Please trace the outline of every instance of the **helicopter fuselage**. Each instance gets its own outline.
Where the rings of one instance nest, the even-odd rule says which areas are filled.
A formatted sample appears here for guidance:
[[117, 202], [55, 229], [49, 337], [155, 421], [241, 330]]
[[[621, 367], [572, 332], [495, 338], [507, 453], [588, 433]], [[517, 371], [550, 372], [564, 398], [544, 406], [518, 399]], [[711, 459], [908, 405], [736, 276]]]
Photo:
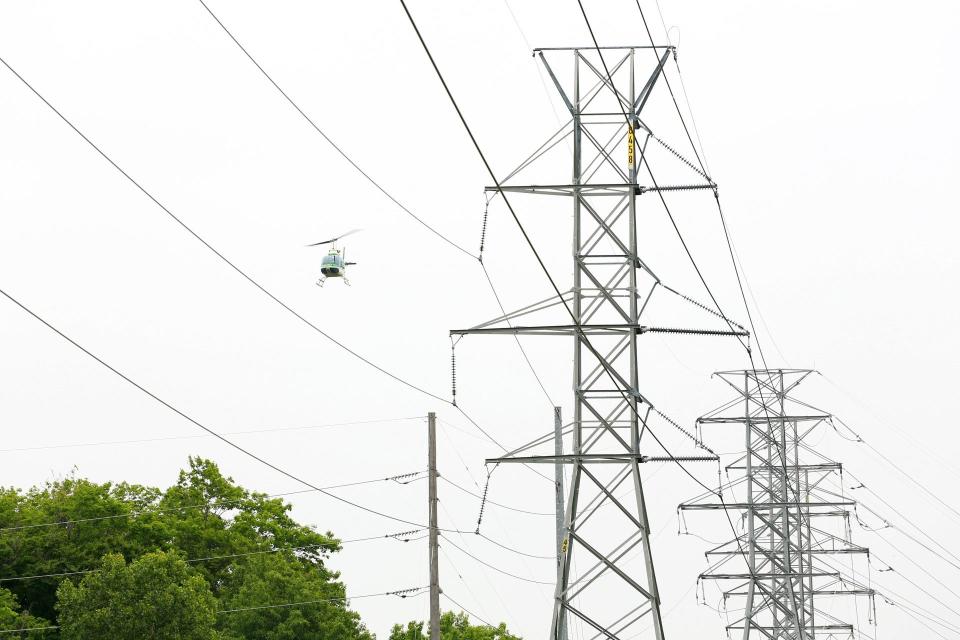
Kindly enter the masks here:
[[342, 256], [339, 250], [333, 249], [321, 260], [321, 273], [326, 277], [343, 277], [345, 273], [345, 264]]

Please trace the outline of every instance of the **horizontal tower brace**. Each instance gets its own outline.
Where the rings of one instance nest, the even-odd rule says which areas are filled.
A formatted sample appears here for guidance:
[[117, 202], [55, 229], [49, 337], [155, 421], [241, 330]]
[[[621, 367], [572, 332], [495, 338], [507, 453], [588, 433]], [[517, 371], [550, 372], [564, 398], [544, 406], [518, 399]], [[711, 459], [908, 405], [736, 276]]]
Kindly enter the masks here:
[[626, 50], [639, 49], [641, 50], [650, 49], [675, 50], [677, 48], [673, 45], [632, 45], [602, 46], [598, 47], [593, 45], [578, 47], [539, 47], [532, 50], [534, 54], [543, 51], [585, 51], [592, 52], [598, 49], [603, 50]]
[[733, 424], [756, 423], [772, 422], [776, 423], [785, 422], [793, 422], [823, 420], [831, 418], [831, 415], [818, 415], [771, 415], [770, 416], [760, 415], [753, 417], [729, 417], [707, 418], [698, 418], [696, 423], [703, 424]]
[[640, 335], [648, 333], [661, 333], [687, 335], [727, 336], [736, 337], [747, 337], [751, 334], [746, 331], [739, 331], [661, 327], [654, 327], [625, 323], [621, 324], [561, 325], [523, 326], [462, 329], [450, 330], [451, 335], [491, 334], [520, 335], [597, 335], [602, 334], [615, 335], [619, 334], [626, 335], [633, 333]]
[[[769, 465], [761, 464], [754, 464], [751, 468], [755, 471], [772, 471], [781, 470], [785, 467], [788, 471], [802, 471], [825, 472], [842, 470], [842, 463], [823, 463], [819, 464], [782, 465], [780, 464]], [[732, 464], [725, 467], [728, 470], [744, 470], [748, 468], [744, 465], [738, 464]]]
[[818, 578], [834, 578], [839, 579], [841, 575], [839, 572], [798, 572], [788, 573], [771, 573], [743, 574], [712, 574], [708, 573], [700, 574], [699, 579], [720, 580], [760, 580], [783, 579]]
[[795, 508], [799, 507], [805, 510], [818, 507], [835, 507], [854, 506], [858, 503], [854, 501], [822, 502], [815, 502], [801, 501], [799, 502], [766, 502], [744, 503], [713, 503], [691, 504], [683, 504], [678, 507], [682, 510], [712, 510], [739, 509], [757, 511], [764, 511], [774, 508], [780, 509], [785, 508]]
[[[869, 554], [869, 549], [865, 548], [851, 548], [849, 549], [823, 549], [803, 550], [802, 554], [819, 555], [850, 554]], [[735, 556], [746, 555], [748, 550], [741, 551], [736, 550], [732, 551], [709, 551], [704, 554], [707, 556]]]
[[[835, 631], [853, 632], [853, 625], [845, 624], [838, 625], [816, 625], [811, 627], [804, 628], [815, 631]], [[751, 623], [749, 629], [755, 629], [774, 632], [783, 632], [785, 627], [761, 626]], [[742, 625], [730, 625], [725, 628], [728, 630], [742, 630], [746, 628]]]
[[[822, 589], [806, 591], [807, 594], [816, 596], [820, 595], [827, 596], [847, 595], [860, 596], [872, 596], [876, 594], [875, 590], [871, 589], [832, 590]], [[729, 591], [722, 594], [726, 597], [744, 597], [750, 594], [745, 591]]]
[[667, 185], [650, 187], [625, 183], [611, 183], [607, 184], [562, 184], [513, 186], [505, 185], [484, 188], [486, 192], [509, 192], [564, 196], [574, 196], [578, 194], [582, 196], [622, 196], [631, 192], [638, 195], [650, 192], [658, 192], [700, 190], [713, 190], [718, 185], [711, 183], [684, 185]]
[[716, 462], [719, 458], [715, 456], [678, 456], [674, 457], [638, 455], [631, 453], [612, 453], [608, 454], [576, 454], [512, 457], [486, 459], [486, 464], [513, 463], [528, 464], [532, 463], [569, 464], [577, 464], [585, 462], [592, 463], [613, 463], [620, 464], [635, 461], [639, 463], [674, 462]]

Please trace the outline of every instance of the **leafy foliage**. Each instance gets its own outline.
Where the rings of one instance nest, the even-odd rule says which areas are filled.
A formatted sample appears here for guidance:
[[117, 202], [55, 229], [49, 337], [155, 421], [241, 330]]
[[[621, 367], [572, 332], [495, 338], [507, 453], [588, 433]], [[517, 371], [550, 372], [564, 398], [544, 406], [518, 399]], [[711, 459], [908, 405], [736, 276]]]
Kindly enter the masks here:
[[[7, 589], [0, 589], [0, 631], [9, 631], [21, 629], [41, 629], [52, 625], [46, 620], [33, 616], [26, 612], [22, 611], [15, 595]], [[34, 631], [20, 634], [4, 634], [12, 638], [22, 634], [25, 638], [28, 633], [32, 633], [34, 637], [43, 637], [44, 633]]]
[[[194, 609], [184, 610], [202, 621], [208, 596], [214, 599], [214, 610], [322, 600], [327, 602], [277, 609], [217, 614], [213, 628], [219, 635], [204, 635], [206, 627], [196, 622], [197, 635], [163, 635], [153, 628], [136, 638], [181, 637], [280, 640], [288, 638], [352, 640], [373, 640], [354, 611], [349, 610], [340, 576], [326, 568], [325, 562], [341, 545], [331, 533], [322, 533], [294, 521], [284, 500], [245, 490], [228, 477], [210, 460], [192, 457], [175, 484], [165, 490], [126, 483], [96, 483], [72, 476], [28, 490], [0, 489], [0, 565], [0, 576], [50, 576], [4, 583], [9, 592], [0, 589], [0, 623], [22, 617], [12, 628], [47, 625], [54, 620], [69, 621], [61, 632], [33, 633], [32, 638], [127, 638], [114, 630], [150, 617], [152, 611], [181, 611], [165, 606], [173, 599], [185, 597]], [[81, 601], [126, 603], [124, 608], [100, 607], [97, 621], [81, 616], [74, 604]], [[124, 600], [132, 585], [156, 599], [144, 601], [145, 613], [133, 615], [135, 602]], [[111, 632], [99, 635], [90, 630], [108, 622]], [[102, 573], [63, 575], [99, 568]]]
[[105, 555], [99, 572], [86, 574], [77, 585], [65, 580], [57, 591], [60, 628], [63, 640], [96, 640], [107, 637], [116, 640], [215, 640], [220, 636], [215, 630], [217, 603], [205, 580], [191, 571], [185, 562], [174, 552], [156, 552], [146, 554], [128, 565], [120, 554]]
[[[342, 639], [373, 640], [372, 636], [360, 622], [359, 615], [346, 609], [345, 590], [343, 585], [332, 580], [324, 568], [291, 561], [281, 555], [272, 554], [257, 556], [240, 566], [223, 585], [221, 602], [225, 609], [241, 609], [224, 617], [223, 626], [231, 638], [254, 638], [266, 640], [338, 640]], [[304, 603], [298, 606], [264, 610], [244, 610], [265, 603], [283, 603], [288, 602]]]
[[[471, 625], [466, 613], [456, 613], [449, 611], [442, 614], [440, 620], [440, 632], [441, 640], [523, 640], [518, 636], [512, 635], [508, 631], [504, 622], [497, 627], [482, 625]], [[427, 636], [424, 632], [425, 622], [411, 621], [404, 627], [398, 624], [392, 628], [389, 640], [427, 640]]]

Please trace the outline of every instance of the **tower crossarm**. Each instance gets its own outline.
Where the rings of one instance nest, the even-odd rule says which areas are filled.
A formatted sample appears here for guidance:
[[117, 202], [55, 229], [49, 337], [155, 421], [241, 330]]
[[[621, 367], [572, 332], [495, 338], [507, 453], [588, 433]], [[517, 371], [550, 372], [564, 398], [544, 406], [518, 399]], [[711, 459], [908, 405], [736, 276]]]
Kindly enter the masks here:
[[834, 572], [806, 571], [808, 572], [795, 572], [745, 573], [703, 573], [698, 577], [702, 580], [761, 580], [807, 578], [831, 578], [840, 579], [842, 573]]
[[[870, 554], [869, 548], [857, 547], [842, 549], [813, 549], [806, 552], [814, 556], [821, 555], [865, 554]], [[720, 556], [724, 557], [737, 556], [745, 555], [743, 551], [734, 550], [726, 551], [722, 551], [711, 550], [704, 553], [708, 556]], [[747, 578], [750, 574], [745, 574]]]
[[[773, 509], [797, 509], [798, 504], [795, 500], [791, 502], [774, 502], [738, 503], [700, 503], [682, 504], [678, 507], [683, 511], [738, 509], [742, 510], [763, 511]], [[852, 501], [818, 502], [803, 501], [802, 509], [814, 509], [820, 507], [830, 508], [855, 506], [857, 502]]]
[[450, 331], [450, 335], [498, 335], [560, 335], [565, 336], [588, 335], [641, 335], [650, 333], [704, 336], [715, 336], [748, 337], [750, 332], [743, 330], [725, 330], [686, 328], [662, 327], [623, 323], [606, 324], [556, 325], [492, 327], [465, 329], [455, 329]]
[[[808, 628], [817, 633], [833, 633], [840, 632], [853, 633], [853, 625], [847, 624], [835, 624], [833, 625], [814, 625]], [[751, 624], [748, 628], [768, 632], [782, 632], [784, 627], [766, 626], [762, 626]], [[726, 625], [727, 630], [742, 630], [746, 627], [742, 624], [738, 625]], [[768, 637], [774, 640], [779, 640], [787, 636], [778, 636], [770, 635]]]
[[[808, 464], [794, 464], [780, 465], [754, 464], [751, 468], [756, 471], [769, 472], [783, 471], [784, 468], [789, 472], [819, 472], [842, 471], [842, 464], [838, 462], [828, 462], [830, 463]], [[725, 466], [725, 469], [729, 471], [738, 470], [744, 470], [748, 468], [742, 461]]]
[[587, 195], [594, 196], [608, 196], [621, 197], [626, 193], [632, 193], [639, 196], [648, 193], [699, 190], [713, 190], [717, 188], [716, 184], [712, 182], [688, 184], [647, 186], [625, 183], [598, 184], [596, 183], [579, 185], [573, 184], [511, 185], [502, 185], [498, 187], [486, 187], [484, 191], [493, 193], [506, 192], [574, 197]]
[[486, 464], [517, 463], [522, 464], [541, 463], [558, 464], [606, 463], [621, 464], [625, 462], [650, 463], [703, 462], [715, 462], [720, 459], [716, 456], [650, 456], [627, 453], [605, 453], [601, 454], [578, 454], [531, 456], [514, 456], [486, 459]]
[[696, 419], [698, 424], [742, 424], [794, 422], [799, 422], [819, 420], [820, 421], [833, 417], [828, 414], [799, 415], [785, 416], [774, 414], [772, 415], [765, 415], [745, 417], [740, 416], [701, 418]]

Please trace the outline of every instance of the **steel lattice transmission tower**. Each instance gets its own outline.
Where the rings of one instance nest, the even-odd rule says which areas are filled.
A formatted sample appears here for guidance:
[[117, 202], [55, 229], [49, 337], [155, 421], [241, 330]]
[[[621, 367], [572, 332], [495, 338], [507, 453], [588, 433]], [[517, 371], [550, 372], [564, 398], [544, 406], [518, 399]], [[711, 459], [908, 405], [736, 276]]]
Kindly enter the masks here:
[[841, 596], [868, 596], [872, 613], [874, 590], [859, 581], [870, 573], [858, 577], [853, 566], [855, 556], [868, 557], [869, 550], [851, 542], [849, 517], [856, 503], [845, 496], [842, 483], [842, 465], [819, 454], [806, 440], [832, 417], [790, 396], [794, 389], [813, 372], [809, 370], [743, 370], [715, 374], [738, 392], [734, 399], [698, 420], [699, 425], [736, 425], [744, 429], [746, 451], [725, 468], [737, 476], [722, 489], [737, 496], [719, 504], [710, 493], [682, 505], [681, 510], [726, 510], [732, 521], [741, 521], [744, 533], [706, 553], [713, 566], [699, 578], [726, 584], [722, 593], [724, 606], [734, 614], [725, 628], [732, 637], [789, 640], [812, 640], [816, 638], [854, 638], [856, 626], [839, 619], [833, 610], [820, 605], [826, 599]]
[[[550, 638], [565, 639], [565, 625], [575, 620], [595, 638], [665, 638], [640, 467], [644, 462], [675, 462], [667, 456], [648, 456], [641, 453], [641, 440], [648, 432], [652, 406], [639, 389], [638, 339], [648, 332], [747, 336], [743, 328], [726, 325], [720, 329], [675, 329], [641, 324], [647, 305], [662, 281], [638, 254], [637, 200], [649, 193], [651, 208], [662, 206], [655, 191], [702, 189], [712, 192], [716, 185], [653, 134], [644, 111], [674, 49], [670, 47], [604, 47], [604, 60], [595, 48], [539, 49], [535, 51], [570, 115], [570, 120], [496, 187], [487, 187], [489, 193], [547, 195], [573, 217], [572, 284], [560, 297], [552, 296], [469, 329], [451, 331], [452, 335], [483, 334], [564, 336], [573, 345], [573, 421], [563, 427], [564, 453], [555, 453], [553, 432], [488, 463], [563, 463], [571, 472], [562, 531], [562, 557], [556, 588]], [[638, 183], [638, 168], [649, 162], [648, 142], [685, 173], [695, 184], [671, 186]], [[572, 150], [571, 180], [558, 180], [555, 171], [534, 176], [545, 180], [537, 184], [516, 185], [518, 176], [531, 176], [548, 153], [566, 153]], [[677, 457], [681, 461], [716, 460], [713, 456]]]

